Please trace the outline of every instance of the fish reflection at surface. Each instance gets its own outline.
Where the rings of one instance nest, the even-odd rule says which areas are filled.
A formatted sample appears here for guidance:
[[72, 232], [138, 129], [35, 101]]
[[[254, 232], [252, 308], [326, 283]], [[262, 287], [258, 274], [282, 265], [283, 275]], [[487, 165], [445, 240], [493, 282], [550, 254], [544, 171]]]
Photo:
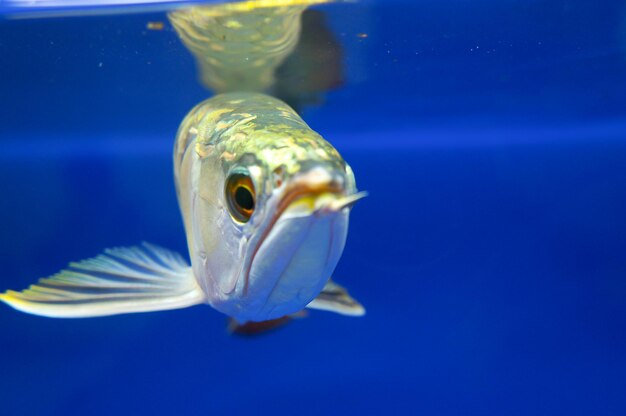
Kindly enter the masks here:
[[308, 9], [308, 5], [327, 3], [327, 1], [313, 0], [298, 5], [275, 7], [256, 7], [243, 11], [229, 4], [216, 6], [193, 7], [170, 12], [168, 16], [182, 41], [195, 56], [202, 83], [207, 88], [217, 93], [236, 91], [267, 92], [283, 100], [298, 111], [305, 104], [319, 104], [323, 93], [343, 84], [342, 49], [326, 22], [324, 11]]

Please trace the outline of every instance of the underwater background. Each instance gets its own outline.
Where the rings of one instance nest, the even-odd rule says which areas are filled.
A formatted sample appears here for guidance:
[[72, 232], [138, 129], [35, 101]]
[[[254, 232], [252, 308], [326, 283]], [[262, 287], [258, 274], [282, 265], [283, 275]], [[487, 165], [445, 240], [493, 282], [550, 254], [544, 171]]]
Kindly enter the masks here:
[[[0, 415], [276, 414], [321, 415], [332, 414], [515, 415], [541, 414], [626, 415], [626, 4], [622, 1], [378, 1], [319, 6], [342, 52], [343, 82], [303, 112], [303, 118], [338, 149], [354, 170], [359, 188], [371, 194], [353, 208], [347, 247], [334, 275], [368, 310], [363, 318], [349, 318], [318, 311], [258, 338], [228, 335], [224, 316], [208, 307], [90, 319], [61, 320], [25, 315], [0, 304]], [[186, 243], [172, 179], [172, 145], [179, 124], [190, 109], [211, 94], [200, 85], [193, 57], [182, 45], [160, 9], [132, 13], [36, 18], [0, 18], [0, 290], [22, 288], [61, 269], [70, 261], [93, 257], [105, 248], [149, 241], [186, 254]], [[148, 30], [149, 22], [164, 22], [162, 30]]]

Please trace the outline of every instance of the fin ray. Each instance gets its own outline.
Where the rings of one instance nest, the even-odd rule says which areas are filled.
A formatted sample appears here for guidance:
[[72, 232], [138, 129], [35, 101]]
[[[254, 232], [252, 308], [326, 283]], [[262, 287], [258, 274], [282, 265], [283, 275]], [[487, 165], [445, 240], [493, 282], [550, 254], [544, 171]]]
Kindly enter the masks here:
[[21, 311], [38, 315], [69, 318], [98, 316], [181, 308], [205, 302], [205, 296], [196, 282], [190, 267], [178, 253], [144, 242], [140, 246], [111, 248], [96, 257], [78, 262], [70, 263], [68, 268], [50, 277], [40, 279], [39, 282], [20, 292], [10, 290], [0, 295], [0, 300]]
[[365, 309], [358, 301], [351, 297], [346, 289], [342, 286], [329, 279], [319, 295], [311, 302], [307, 306], [306, 308], [323, 310], [349, 316], [363, 316], [365, 313]]

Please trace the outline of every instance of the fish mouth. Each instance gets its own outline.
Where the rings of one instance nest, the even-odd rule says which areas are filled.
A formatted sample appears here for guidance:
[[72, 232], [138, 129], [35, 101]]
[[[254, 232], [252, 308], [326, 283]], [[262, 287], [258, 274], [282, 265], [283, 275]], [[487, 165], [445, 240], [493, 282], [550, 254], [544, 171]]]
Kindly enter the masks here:
[[310, 215], [322, 215], [340, 211], [345, 208], [349, 208], [359, 200], [367, 196], [367, 192], [360, 192], [348, 195], [345, 195], [343, 189], [339, 189], [331, 183], [323, 186], [309, 186], [305, 185], [295, 187], [286, 191], [284, 196], [278, 205], [269, 225], [273, 226], [277, 220], [287, 213], [291, 216]]
[[339, 212], [345, 208], [349, 208], [359, 200], [367, 196], [367, 192], [359, 192], [346, 195], [345, 189], [339, 181], [327, 180], [320, 178], [313, 171], [297, 179], [284, 190], [283, 194], [272, 213], [256, 245], [244, 272], [244, 279], [243, 294], [247, 296], [249, 287], [250, 273], [258, 252], [279, 219], [284, 218], [295, 218], [313, 215], [320, 216]]

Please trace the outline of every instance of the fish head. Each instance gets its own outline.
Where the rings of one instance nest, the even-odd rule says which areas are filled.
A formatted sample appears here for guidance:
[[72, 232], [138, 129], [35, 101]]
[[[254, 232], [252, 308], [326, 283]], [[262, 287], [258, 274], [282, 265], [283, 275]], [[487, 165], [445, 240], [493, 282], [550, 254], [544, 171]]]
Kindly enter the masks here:
[[[194, 252], [192, 262], [195, 272], [206, 277], [202, 283], [212, 306], [242, 322], [275, 319], [301, 310], [317, 296], [333, 272], [343, 251], [347, 237], [349, 212], [353, 204], [365, 194], [357, 193], [354, 175], [350, 167], [333, 147], [320, 136], [307, 127], [279, 124], [249, 132], [236, 143], [225, 142], [218, 160], [207, 163], [206, 183], [200, 183], [199, 204], [194, 204], [197, 222], [193, 227], [197, 248]], [[211, 202], [202, 209], [202, 200]], [[202, 198], [202, 188], [207, 194]]]

